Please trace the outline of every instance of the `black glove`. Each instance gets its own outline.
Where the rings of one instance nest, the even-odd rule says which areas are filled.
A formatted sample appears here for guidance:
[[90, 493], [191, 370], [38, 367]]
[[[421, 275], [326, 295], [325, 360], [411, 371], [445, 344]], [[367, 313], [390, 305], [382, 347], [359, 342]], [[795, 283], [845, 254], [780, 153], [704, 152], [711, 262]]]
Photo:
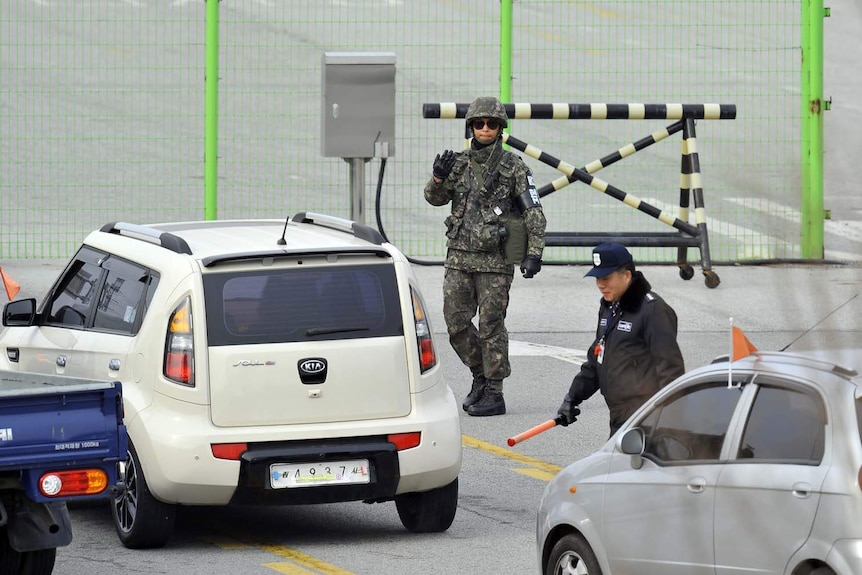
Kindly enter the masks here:
[[577, 417], [581, 412], [579, 408], [573, 405], [571, 400], [567, 396], [558, 410], [556, 421], [559, 425], [566, 426], [576, 421]]
[[438, 179], [445, 180], [451, 172], [456, 160], [457, 156], [455, 152], [451, 150], [445, 150], [442, 155], [438, 153], [433, 164], [433, 176]]
[[533, 255], [527, 255], [521, 263], [520, 266], [520, 270], [524, 278], [532, 278], [541, 270], [541, 260], [539, 256]]

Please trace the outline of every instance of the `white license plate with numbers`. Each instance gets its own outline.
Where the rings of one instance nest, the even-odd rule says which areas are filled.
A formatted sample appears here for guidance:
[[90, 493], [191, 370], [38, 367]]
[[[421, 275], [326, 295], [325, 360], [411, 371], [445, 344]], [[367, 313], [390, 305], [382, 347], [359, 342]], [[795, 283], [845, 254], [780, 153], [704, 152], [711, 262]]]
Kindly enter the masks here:
[[341, 484], [366, 484], [370, 482], [370, 476], [368, 460], [357, 460], [339, 461], [316, 463], [276, 464], [270, 465], [270, 479], [272, 488], [276, 489]]

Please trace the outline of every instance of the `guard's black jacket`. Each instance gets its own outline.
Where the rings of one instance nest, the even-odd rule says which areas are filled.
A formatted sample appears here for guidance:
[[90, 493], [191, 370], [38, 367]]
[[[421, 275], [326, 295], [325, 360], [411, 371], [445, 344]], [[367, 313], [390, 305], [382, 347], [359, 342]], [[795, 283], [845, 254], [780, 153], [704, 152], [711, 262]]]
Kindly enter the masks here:
[[[611, 433], [615, 432], [646, 400], [685, 371], [683, 358], [677, 343], [677, 317], [673, 309], [660, 297], [651, 290], [651, 286], [641, 272], [636, 271], [629, 287], [620, 299], [620, 311], [615, 318], [611, 317], [610, 302], [601, 300], [596, 338], [587, 353], [587, 359], [574, 379], [565, 398], [576, 406], [600, 389], [609, 408]], [[603, 361], [598, 363], [596, 347], [605, 333]]]

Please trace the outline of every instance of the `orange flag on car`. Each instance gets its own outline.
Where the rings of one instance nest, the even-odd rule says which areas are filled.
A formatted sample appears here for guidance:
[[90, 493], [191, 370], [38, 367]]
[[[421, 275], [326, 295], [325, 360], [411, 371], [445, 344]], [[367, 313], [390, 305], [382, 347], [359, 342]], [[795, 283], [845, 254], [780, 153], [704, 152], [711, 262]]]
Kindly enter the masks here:
[[745, 357], [758, 350], [748, 339], [740, 328], [732, 325], [732, 362]]
[[728, 388], [734, 387], [732, 376], [732, 366], [733, 362], [745, 357], [759, 350], [750, 342], [741, 329], [733, 325], [733, 318], [730, 318], [731, 332], [731, 345], [728, 373]]
[[0, 277], [2, 277], [2, 281], [8, 298], [11, 301], [19, 293], [20, 289], [20, 285], [16, 282], [0, 267]]

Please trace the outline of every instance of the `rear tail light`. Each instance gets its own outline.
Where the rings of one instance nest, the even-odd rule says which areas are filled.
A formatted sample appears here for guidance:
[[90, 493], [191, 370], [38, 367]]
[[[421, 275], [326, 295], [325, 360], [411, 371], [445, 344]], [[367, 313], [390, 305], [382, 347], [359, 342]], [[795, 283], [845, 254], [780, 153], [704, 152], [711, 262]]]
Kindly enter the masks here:
[[78, 470], [57, 471], [45, 473], [41, 476], [39, 482], [40, 492], [47, 497], [61, 497], [99, 494], [106, 490], [108, 483], [108, 478], [106, 472], [100, 469], [82, 469]]
[[395, 445], [397, 450], [400, 451], [416, 447], [420, 444], [421, 436], [421, 432], [411, 432], [409, 433], [392, 434], [387, 437], [387, 441]]
[[416, 334], [419, 354], [420, 370], [423, 373], [435, 366], [437, 362], [436, 353], [425, 311], [421, 300], [411, 286], [411, 292]]
[[247, 443], [226, 443], [224, 444], [211, 444], [211, 450], [214, 457], [218, 459], [233, 460], [239, 460], [241, 456], [247, 449]]
[[193, 328], [191, 304], [190, 299], [186, 298], [172, 313], [169, 320], [166, 338], [163, 371], [165, 377], [178, 383], [190, 386], [195, 386], [194, 371]]

